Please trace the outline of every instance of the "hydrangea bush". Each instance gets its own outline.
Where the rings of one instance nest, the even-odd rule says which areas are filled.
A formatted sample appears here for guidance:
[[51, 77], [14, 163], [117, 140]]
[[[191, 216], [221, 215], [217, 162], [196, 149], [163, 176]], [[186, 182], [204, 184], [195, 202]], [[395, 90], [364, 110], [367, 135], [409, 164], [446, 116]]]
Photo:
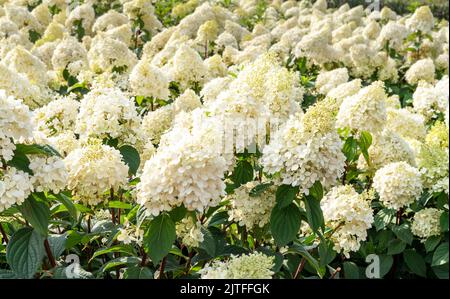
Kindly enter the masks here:
[[[326, 0], [221, 0], [155, 1], [133, 0], [0, 0], [0, 278], [261, 278], [265, 279], [332, 278], [448, 278], [449, 110], [449, 22], [434, 16], [428, 5], [417, 5], [409, 14], [386, 7], [338, 5], [329, 6]], [[376, 262], [374, 272], [367, 271], [370, 261]]]

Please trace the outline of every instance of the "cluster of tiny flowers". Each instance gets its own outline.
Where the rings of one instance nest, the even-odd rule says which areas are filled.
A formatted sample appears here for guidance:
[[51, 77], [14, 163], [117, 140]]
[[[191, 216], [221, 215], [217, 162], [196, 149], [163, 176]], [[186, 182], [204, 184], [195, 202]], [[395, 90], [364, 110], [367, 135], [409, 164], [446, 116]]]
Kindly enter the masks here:
[[[308, 110], [304, 116], [298, 114], [290, 118], [286, 123], [273, 137], [269, 144], [264, 148], [261, 162], [267, 172], [272, 174], [280, 172], [282, 183], [294, 186], [300, 186], [300, 191], [309, 195], [309, 190], [316, 181], [320, 181], [324, 187], [329, 187], [335, 185], [337, 180], [343, 175], [346, 158], [341, 150], [342, 146], [342, 142], [334, 127], [334, 117], [326, 118], [332, 110], [329, 106], [319, 103]], [[315, 118], [321, 114], [326, 117]], [[323, 113], [316, 113], [320, 111]]]
[[423, 187], [419, 170], [405, 162], [397, 162], [386, 165], [377, 171], [373, 179], [373, 186], [379, 195], [381, 201], [386, 207], [397, 210], [408, 206], [419, 198], [422, 192]]
[[[126, 220], [123, 226], [124, 227], [119, 228], [119, 235], [117, 236], [117, 240], [126, 244], [136, 243], [139, 246], [143, 245], [142, 244], [143, 239], [144, 235], [144, 231], [141, 229], [137, 227], [133, 227], [128, 220]], [[109, 215], [105, 215], [110, 217], [112, 217]]]
[[271, 186], [266, 190], [257, 195], [253, 195], [249, 192], [259, 184], [259, 182], [253, 181], [241, 186], [236, 189], [233, 194], [226, 196], [224, 200], [230, 200], [231, 208], [228, 212], [230, 220], [236, 221], [242, 226], [246, 226], [248, 229], [264, 227], [269, 221], [271, 212], [276, 203], [275, 194], [275, 188]]
[[216, 261], [206, 266], [201, 270], [199, 271], [202, 279], [271, 279], [274, 273], [272, 269], [274, 265], [274, 257], [267, 256], [262, 253], [253, 253], [248, 255], [243, 255], [239, 257], [232, 255], [228, 261]]
[[186, 217], [181, 220], [176, 226], [176, 231], [177, 235], [181, 240], [182, 244], [191, 247], [198, 247], [200, 243], [202, 243], [204, 239], [203, 233], [201, 229], [202, 228], [201, 223], [195, 220], [191, 217]]
[[20, 205], [30, 195], [33, 190], [33, 185], [29, 174], [17, 169], [12, 167], [8, 167], [8, 168], [0, 173], [0, 212], [11, 207], [12, 205], [16, 204]]
[[65, 190], [67, 185], [68, 175], [65, 164], [62, 158], [55, 155], [55, 156], [46, 157], [40, 156], [31, 156], [30, 163], [29, 167], [33, 172], [32, 182], [34, 186], [35, 191], [40, 192], [47, 191], [51, 191], [54, 193], [58, 193], [61, 191]]
[[325, 195], [320, 204], [323, 211], [324, 218], [327, 226], [331, 228], [333, 232], [331, 237], [334, 243], [334, 249], [338, 252], [343, 252], [348, 258], [350, 252], [355, 252], [359, 250], [361, 242], [366, 240], [367, 236], [367, 230], [371, 227], [374, 220], [370, 202], [365, 195], [357, 193], [351, 185], [343, 185], [345, 186], [334, 187]]
[[411, 227], [411, 230], [413, 234], [424, 240], [432, 236], [439, 236], [441, 233], [440, 218], [443, 212], [444, 211], [434, 208], [426, 208], [419, 211], [414, 215]]
[[112, 188], [117, 188], [124, 187], [127, 182], [128, 172], [128, 168], [122, 160], [120, 152], [113, 148], [103, 144], [98, 140], [89, 140], [85, 145], [70, 152], [64, 160], [68, 171], [68, 189], [72, 191], [75, 200], [79, 200], [85, 204], [94, 205], [104, 201], [104, 193]]
[[75, 132], [79, 134], [82, 139], [86, 139], [90, 137], [102, 138], [119, 138], [132, 144], [136, 142], [135, 135], [140, 126], [140, 119], [138, 116], [134, 102], [118, 89], [106, 88], [108, 89], [95, 89], [85, 95], [80, 104], [80, 109], [76, 123]]

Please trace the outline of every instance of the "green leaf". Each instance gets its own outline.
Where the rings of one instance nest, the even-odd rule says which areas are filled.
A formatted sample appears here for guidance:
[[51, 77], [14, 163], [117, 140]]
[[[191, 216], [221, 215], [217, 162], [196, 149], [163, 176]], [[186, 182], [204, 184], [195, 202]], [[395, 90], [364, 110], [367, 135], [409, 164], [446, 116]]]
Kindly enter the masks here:
[[32, 278], [41, 265], [45, 253], [44, 244], [44, 239], [41, 234], [40, 234], [30, 227], [25, 227], [15, 232], [7, 246], [6, 253], [6, 258], [7, 262], [15, 274], [19, 278]]
[[357, 265], [353, 262], [347, 261], [343, 263], [343, 265], [344, 275], [345, 279], [359, 279], [359, 269]]
[[402, 253], [405, 249], [407, 244], [401, 240], [399, 239], [395, 239], [390, 241], [388, 246], [388, 250], [387, 254], [390, 255], [394, 255]]
[[127, 268], [124, 273], [124, 279], [153, 279], [153, 273], [150, 269], [146, 267], [133, 266]]
[[18, 144], [17, 143], [16, 148], [17, 151], [27, 155], [40, 155], [53, 156], [57, 156], [61, 157], [61, 156], [58, 151], [53, 148], [52, 146], [48, 145], [28, 144]]
[[358, 153], [358, 144], [356, 140], [351, 136], [348, 138], [347, 138], [343, 146], [343, 150], [342, 150], [348, 161], [352, 161], [356, 160]]
[[446, 211], [442, 213], [440, 219], [440, 223], [441, 231], [444, 232], [448, 232], [449, 230], [449, 215], [448, 211]]
[[324, 222], [323, 213], [320, 206], [320, 201], [315, 198], [311, 196], [306, 196], [304, 201], [305, 203], [306, 212], [308, 223], [313, 231], [317, 232], [319, 228], [325, 229], [324, 228]]
[[120, 201], [110, 201], [108, 202], [108, 206], [109, 208], [126, 209], [131, 209], [134, 207], [129, 203], [128, 203]]
[[372, 143], [372, 137], [370, 133], [366, 131], [362, 131], [361, 133], [360, 131], [360, 137], [358, 141], [358, 146], [359, 146], [364, 157], [368, 165], [370, 165], [370, 162], [368, 150]]
[[16, 279], [18, 278], [14, 273], [13, 271], [4, 269], [0, 269], [0, 279]]
[[29, 35], [29, 40], [32, 42], [30, 43], [34, 43], [41, 38], [41, 34], [36, 31], [32, 29], [28, 31]]
[[124, 145], [119, 148], [120, 152], [126, 165], [129, 167], [129, 174], [134, 176], [139, 168], [140, 162], [140, 157], [138, 151], [133, 147], [129, 145]]
[[149, 255], [153, 263], [158, 263], [162, 258], [168, 254], [176, 238], [175, 225], [167, 213], [163, 213], [158, 216], [152, 220], [144, 238], [144, 244], [145, 248]]
[[93, 255], [90, 260], [91, 261], [97, 257], [102, 255], [110, 253], [114, 253], [118, 252], [127, 254], [132, 255], [134, 255], [134, 251], [132, 246], [131, 245], [123, 244], [118, 244], [120, 245], [115, 245], [109, 248], [104, 248], [96, 251]]
[[440, 279], [449, 279], [449, 264], [446, 264], [438, 266], [433, 266], [432, 269], [435, 275]]
[[323, 189], [322, 185], [320, 181], [316, 181], [313, 185], [309, 190], [310, 195], [314, 197], [314, 198], [320, 202], [320, 201], [323, 197]]
[[391, 223], [394, 218], [395, 214], [395, 210], [391, 209], [384, 208], [377, 213], [374, 218], [374, 225], [377, 231], [384, 229], [387, 225]]
[[217, 254], [216, 253], [216, 242], [212, 233], [208, 230], [203, 227], [202, 226], [201, 230], [203, 234], [203, 242], [198, 246], [202, 249], [209, 255], [214, 258]]
[[114, 268], [121, 266], [128, 265], [132, 266], [136, 265], [141, 262], [141, 259], [137, 257], [131, 256], [133, 257], [122, 257], [116, 258], [106, 263], [100, 268], [100, 272], [105, 272]]
[[254, 176], [253, 169], [252, 165], [248, 162], [244, 160], [240, 160], [237, 164], [233, 172], [232, 179], [234, 183], [238, 186], [245, 184], [248, 182], [252, 181]]
[[424, 244], [427, 253], [428, 252], [432, 252], [438, 245], [441, 241], [441, 237], [439, 236], [432, 236], [428, 238], [427, 238]]
[[299, 254], [306, 259], [309, 264], [316, 270], [317, 274], [321, 277], [323, 277], [323, 272], [322, 274], [321, 268], [318, 261], [301, 245], [299, 244], [293, 244], [288, 250], [288, 252], [292, 252], [294, 253]]
[[30, 223], [33, 228], [43, 236], [47, 236], [48, 232], [49, 219], [50, 215], [50, 210], [48, 205], [44, 202], [36, 200], [32, 194], [24, 201], [22, 205], [18, 207], [19, 210], [27, 221]]
[[229, 216], [227, 212], [228, 211], [222, 211], [215, 213], [210, 219], [208, 222], [208, 227], [223, 224], [228, 222]]
[[327, 265], [333, 261], [336, 256], [336, 253], [333, 248], [334, 245], [331, 241], [324, 238], [321, 238], [321, 240], [318, 248], [320, 260], [319, 260], [321, 268]]
[[77, 219], [77, 209], [71, 199], [64, 194], [62, 193], [60, 193], [55, 195], [55, 198], [63, 204], [67, 209], [70, 215], [73, 219]]
[[55, 259], [58, 259], [64, 251], [66, 247], [67, 239], [67, 235], [65, 234], [60, 235], [56, 234], [55, 235], [51, 235], [48, 237], [48, 241], [53, 255]]
[[411, 245], [412, 242], [414, 237], [411, 231], [410, 227], [408, 223], [403, 223], [400, 225], [396, 225], [392, 227], [392, 230], [397, 237], [408, 244]]
[[33, 171], [29, 168], [30, 162], [30, 161], [27, 156], [23, 153], [17, 150], [17, 147], [14, 151], [14, 155], [12, 159], [6, 163], [9, 166], [14, 167], [19, 170], [23, 171], [31, 175], [33, 175]]
[[276, 193], [276, 200], [278, 208], [283, 208], [289, 206], [294, 200], [299, 190], [299, 187], [293, 187], [289, 185], [282, 185], [277, 188]]
[[393, 257], [389, 255], [381, 255], [379, 256], [380, 260], [380, 278], [384, 277], [390, 270], [393, 264]]
[[301, 214], [299, 208], [293, 203], [288, 206], [284, 208], [279, 208], [275, 207], [272, 211], [270, 221], [270, 226], [273, 237], [275, 241], [278, 246], [284, 246], [295, 239], [300, 227], [301, 219]]
[[173, 222], [177, 222], [183, 219], [185, 216], [187, 212], [187, 210], [185, 206], [183, 205], [181, 205], [173, 209], [169, 212], [169, 214]]
[[403, 254], [404, 259], [406, 264], [410, 270], [414, 272], [416, 274], [422, 277], [426, 277], [426, 265], [424, 260], [423, 257], [414, 250], [410, 249], [407, 249]]
[[449, 243], [447, 242], [440, 244], [439, 246], [435, 251], [432, 258], [432, 266], [438, 266], [443, 265], [449, 263]]

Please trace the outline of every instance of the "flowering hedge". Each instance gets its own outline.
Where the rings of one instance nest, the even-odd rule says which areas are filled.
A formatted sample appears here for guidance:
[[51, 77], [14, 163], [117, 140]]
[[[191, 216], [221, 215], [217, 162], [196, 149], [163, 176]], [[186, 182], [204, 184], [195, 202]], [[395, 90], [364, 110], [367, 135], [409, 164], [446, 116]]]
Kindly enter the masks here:
[[379, 10], [345, 4], [337, 8], [328, 8], [326, 0], [279, 1], [245, 0], [201, 1], [88, 0], [82, 1], [46, 0], [0, 0], [0, 278], [418, 278], [448, 278], [449, 110], [449, 37], [448, 22], [434, 17], [428, 6], [419, 6], [413, 13], [401, 15], [385, 6]]

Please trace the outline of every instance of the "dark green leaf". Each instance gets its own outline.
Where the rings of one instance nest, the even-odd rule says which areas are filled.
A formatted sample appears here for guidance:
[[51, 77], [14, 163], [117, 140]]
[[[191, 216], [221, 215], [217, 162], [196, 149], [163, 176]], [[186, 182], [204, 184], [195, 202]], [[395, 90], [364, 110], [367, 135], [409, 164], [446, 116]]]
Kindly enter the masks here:
[[432, 266], [439, 266], [450, 263], [449, 262], [449, 243], [447, 242], [440, 244], [439, 246], [435, 251], [433, 255], [432, 262]]
[[254, 172], [253, 174], [253, 169], [252, 165], [248, 162], [244, 160], [240, 160], [237, 164], [233, 172], [232, 179], [234, 183], [238, 186], [245, 184], [253, 180]]
[[427, 238], [424, 244], [426, 251], [426, 252], [430, 252], [434, 250], [438, 245], [441, 241], [441, 237], [439, 236], [432, 236], [428, 238]]
[[449, 230], [449, 215], [448, 211], [446, 211], [441, 214], [440, 221], [441, 231], [444, 232], [448, 232]]
[[381, 210], [375, 215], [374, 220], [374, 225], [377, 231], [384, 229], [387, 225], [391, 223], [394, 218], [395, 214], [395, 210], [386, 208]]
[[253, 197], [259, 196], [260, 195], [271, 187], [274, 184], [271, 182], [269, 183], [263, 183], [256, 186], [251, 190], [250, 189], [249, 195]]
[[394, 239], [389, 242], [388, 249], [388, 255], [394, 255], [402, 253], [405, 249], [407, 244], [401, 240], [399, 239]]
[[26, 199], [22, 205], [18, 207], [19, 210], [27, 221], [32, 225], [35, 230], [45, 237], [48, 233], [48, 227], [49, 223], [50, 211], [49, 207], [46, 203], [35, 199], [32, 194]]
[[336, 256], [336, 253], [333, 248], [334, 245], [331, 241], [324, 238], [321, 238], [321, 240], [318, 248], [320, 260], [319, 260], [321, 268], [327, 265], [333, 261]]
[[277, 207], [279, 208], [283, 208], [288, 206], [293, 202], [296, 197], [297, 192], [298, 194], [299, 188], [297, 187], [293, 187], [289, 185], [282, 185], [277, 188], [276, 193], [276, 197]]
[[409, 225], [408, 223], [404, 223], [400, 225], [396, 225], [392, 227], [392, 230], [397, 237], [408, 244], [411, 245], [413, 238], [414, 238]]
[[313, 231], [317, 232], [319, 228], [324, 228], [324, 222], [323, 213], [320, 206], [320, 201], [315, 198], [311, 196], [306, 196], [304, 201], [305, 203], [306, 212], [308, 223]]
[[41, 265], [45, 253], [44, 244], [44, 239], [41, 234], [40, 234], [30, 227], [25, 227], [15, 232], [7, 246], [6, 255], [6, 260], [13, 271], [18, 278], [32, 278]]
[[125, 244], [118, 244], [120, 245], [115, 245], [109, 248], [104, 248], [96, 251], [92, 256], [90, 260], [91, 261], [97, 257], [105, 254], [112, 253], [124, 253], [129, 255], [133, 255], [134, 253], [133, 247], [129, 245]]
[[149, 268], [145, 267], [136, 266], [132, 266], [127, 268], [124, 273], [124, 279], [153, 279], [153, 274], [151, 270]]
[[77, 210], [72, 200], [62, 193], [60, 193], [55, 195], [56, 199], [60, 201], [67, 209], [70, 215], [73, 219], [77, 219]]
[[186, 215], [187, 211], [186, 207], [183, 205], [181, 205], [173, 209], [169, 212], [169, 214], [171, 218], [174, 223], [179, 221], [183, 219]]
[[404, 259], [406, 264], [409, 268], [412, 271], [416, 274], [422, 277], [426, 277], [426, 265], [424, 260], [423, 257], [414, 250], [410, 249], [407, 249], [403, 254]]
[[135, 175], [138, 169], [139, 169], [140, 161], [140, 157], [138, 151], [133, 147], [129, 145], [124, 145], [119, 148], [120, 152], [126, 165], [129, 167], [129, 171], [130, 175]]
[[352, 161], [356, 160], [358, 153], [358, 148], [357, 141], [351, 136], [348, 138], [347, 138], [344, 144], [343, 148], [343, 152], [346, 157], [348, 161]]
[[344, 277], [347, 279], [359, 279], [359, 269], [357, 265], [353, 262], [347, 261], [343, 263]]
[[162, 258], [168, 254], [176, 238], [175, 224], [174, 223], [168, 214], [164, 213], [158, 216], [152, 220], [144, 238], [144, 244], [145, 248], [149, 255], [153, 263], [158, 263]]
[[313, 185], [309, 190], [310, 195], [314, 197], [314, 198], [320, 202], [323, 196], [323, 189], [322, 185], [320, 181], [316, 181]]
[[296, 205], [292, 203], [288, 206], [284, 208], [279, 208], [275, 207], [272, 211], [270, 221], [270, 225], [271, 231], [277, 245], [284, 246], [290, 242], [294, 240], [299, 230], [301, 221], [301, 215], [300, 211]]

